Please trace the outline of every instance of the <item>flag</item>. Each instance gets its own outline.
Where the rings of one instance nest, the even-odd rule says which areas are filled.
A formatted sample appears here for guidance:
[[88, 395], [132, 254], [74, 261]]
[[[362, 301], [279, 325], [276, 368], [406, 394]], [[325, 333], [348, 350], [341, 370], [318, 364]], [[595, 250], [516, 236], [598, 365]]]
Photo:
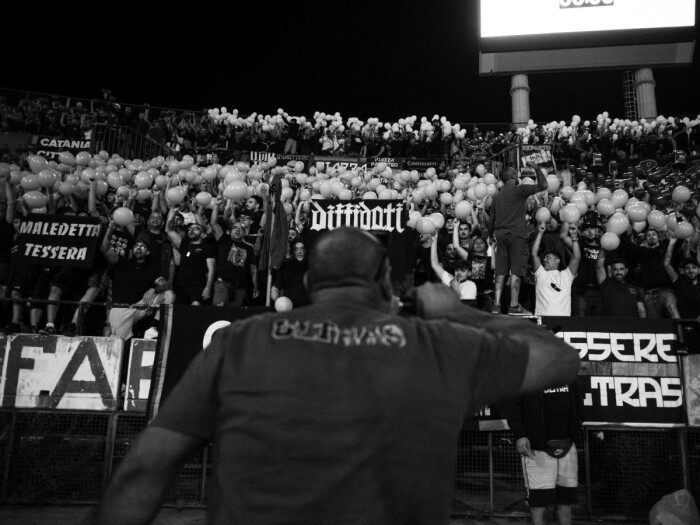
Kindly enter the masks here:
[[285, 257], [288, 243], [288, 224], [285, 210], [281, 198], [282, 188], [281, 181], [281, 177], [279, 173], [275, 173], [270, 182], [270, 195], [271, 201], [266, 210], [263, 240], [258, 266], [261, 271], [268, 271], [279, 269]]

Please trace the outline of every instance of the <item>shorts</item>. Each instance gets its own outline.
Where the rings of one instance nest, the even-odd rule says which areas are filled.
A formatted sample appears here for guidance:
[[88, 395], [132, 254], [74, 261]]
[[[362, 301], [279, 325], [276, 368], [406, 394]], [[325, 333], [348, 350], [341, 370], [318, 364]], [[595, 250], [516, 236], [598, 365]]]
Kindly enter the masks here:
[[528, 493], [529, 507], [545, 507], [557, 504], [566, 505], [572, 505], [576, 503], [578, 480], [578, 453], [574, 443], [564, 458], [556, 459], [550, 456], [544, 451], [534, 450], [535, 458], [533, 459], [526, 457], [522, 457], [522, 465], [525, 483]]
[[37, 279], [40, 274], [41, 268], [34, 266], [20, 266], [12, 267], [12, 265], [6, 283], [6, 297], [10, 297], [13, 292], [18, 292], [20, 297], [25, 298], [29, 297]]
[[[40, 273], [36, 277], [31, 295], [30, 297], [34, 299], [47, 299], [49, 296], [51, 287], [51, 283], [59, 268], [54, 267], [52, 268], [46, 268], [40, 269]], [[34, 307], [39, 307], [44, 306], [43, 304], [38, 304]]]
[[213, 306], [226, 306], [230, 305], [239, 307], [242, 306], [247, 298], [247, 290], [242, 286], [234, 286], [234, 284], [223, 280], [216, 280], [213, 286], [212, 301]]
[[526, 239], [507, 234], [496, 237], [496, 266], [495, 271], [496, 275], [506, 275], [510, 274], [520, 277], [524, 276], [528, 267], [529, 255], [529, 247]]
[[[125, 308], [115, 307], [110, 309], [108, 318], [111, 329], [111, 334], [125, 340], [133, 337], [133, 327], [135, 323], [149, 316], [151, 313], [147, 308]], [[163, 303], [167, 297], [168, 291], [157, 294], [151, 289], [145, 293], [140, 302], [140, 303], [155, 307]]]

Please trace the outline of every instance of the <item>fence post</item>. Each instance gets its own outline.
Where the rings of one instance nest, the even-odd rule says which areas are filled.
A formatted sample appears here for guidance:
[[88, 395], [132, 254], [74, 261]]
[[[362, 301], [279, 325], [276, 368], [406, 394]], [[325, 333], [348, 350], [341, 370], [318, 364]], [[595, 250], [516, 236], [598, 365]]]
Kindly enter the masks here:
[[105, 456], [102, 487], [104, 491], [111, 477], [116, 433], [116, 428], [118, 420], [118, 414], [116, 410], [110, 412], [108, 421], [107, 434], [105, 437]]
[[16, 424], [17, 410], [13, 408], [7, 444], [7, 450], [4, 458], [5, 462], [3, 470], [2, 487], [2, 491], [0, 495], [0, 501], [4, 501], [6, 497], [6, 493], [9, 477], [10, 464], [11, 464]]

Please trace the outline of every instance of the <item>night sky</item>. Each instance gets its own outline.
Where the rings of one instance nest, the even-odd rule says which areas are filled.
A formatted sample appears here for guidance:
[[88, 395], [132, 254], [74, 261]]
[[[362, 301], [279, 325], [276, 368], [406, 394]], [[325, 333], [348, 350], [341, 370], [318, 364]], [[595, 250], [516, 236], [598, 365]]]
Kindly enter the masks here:
[[[87, 98], [100, 97], [102, 88], [110, 88], [119, 102], [197, 110], [223, 106], [244, 116], [254, 112], [273, 115], [279, 107], [292, 115], [311, 117], [317, 111], [365, 120], [374, 117], [389, 123], [408, 116], [443, 116], [453, 123], [510, 122], [510, 76], [478, 76], [477, 0], [403, 0], [399, 2], [381, 1], [345, 2], [236, 2], [225, 8], [196, 1], [150, 14], [141, 8], [119, 3], [103, 14], [59, 3], [42, 9], [39, 19], [29, 12], [17, 19], [17, 36], [7, 41], [16, 51], [8, 51], [0, 87]], [[573, 114], [592, 120], [605, 110], [613, 117], [624, 118], [623, 70], [529, 75], [531, 117], [537, 122], [570, 121]], [[696, 49], [693, 66], [654, 69], [658, 112], [667, 116], [693, 116], [700, 112], [700, 60]], [[40, 46], [29, 54], [33, 40]]]

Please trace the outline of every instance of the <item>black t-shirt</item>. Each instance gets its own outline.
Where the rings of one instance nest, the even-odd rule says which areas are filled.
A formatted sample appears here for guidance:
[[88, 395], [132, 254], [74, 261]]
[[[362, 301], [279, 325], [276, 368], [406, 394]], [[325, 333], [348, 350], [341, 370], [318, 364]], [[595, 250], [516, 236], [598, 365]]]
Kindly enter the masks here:
[[639, 317], [638, 302], [643, 302], [644, 294], [641, 288], [633, 284], [625, 282], [620, 283], [608, 278], [601, 283], [600, 287], [603, 310], [603, 315], [611, 317]]
[[180, 253], [180, 262], [175, 279], [176, 286], [190, 286], [195, 285], [203, 287], [206, 285], [208, 270], [206, 259], [216, 259], [216, 251], [215, 247], [212, 243], [205, 240], [193, 245], [187, 236], [186, 237], [182, 239], [179, 251]]
[[294, 258], [289, 259], [285, 259], [275, 277], [274, 284], [280, 291], [281, 295], [288, 297], [292, 302], [294, 308], [310, 304], [310, 299], [306, 290], [303, 284], [303, 276], [309, 266], [306, 260], [298, 261]]
[[254, 251], [250, 245], [243, 241], [235, 241], [231, 237], [223, 235], [218, 241], [216, 247], [217, 254], [216, 263], [216, 278], [239, 286], [243, 286], [247, 288], [252, 285], [250, 268], [255, 262], [255, 258]]
[[586, 289], [595, 289], [599, 288], [597, 277], [597, 271], [596, 267], [598, 255], [600, 248], [599, 242], [590, 242], [583, 238], [579, 238], [579, 242], [581, 251], [581, 260], [579, 266], [577, 275], [573, 283], [572, 288], [577, 291], [582, 291]]
[[138, 302], [143, 296], [146, 291], [154, 286], [154, 281], [159, 275], [154, 259], [147, 257], [143, 262], [138, 262], [135, 258], [123, 257], [119, 257], [117, 264], [114, 266], [112, 290], [112, 298], [115, 303], [121, 303], [132, 304]]
[[542, 395], [542, 410], [543, 422], [545, 429], [545, 434], [547, 439], [561, 439], [569, 437], [568, 425], [569, 423], [569, 412], [571, 404], [569, 397], [571, 395], [569, 385], [545, 390]]
[[696, 319], [700, 314], [700, 282], [694, 285], [691, 280], [684, 275], [679, 275], [678, 279], [674, 283], [674, 287], [677, 299], [677, 306], [682, 319]]
[[494, 271], [491, 266], [491, 257], [471, 253], [468, 258], [468, 263], [471, 268], [471, 275], [470, 280], [474, 281], [477, 287], [477, 291], [480, 293], [494, 289]]

